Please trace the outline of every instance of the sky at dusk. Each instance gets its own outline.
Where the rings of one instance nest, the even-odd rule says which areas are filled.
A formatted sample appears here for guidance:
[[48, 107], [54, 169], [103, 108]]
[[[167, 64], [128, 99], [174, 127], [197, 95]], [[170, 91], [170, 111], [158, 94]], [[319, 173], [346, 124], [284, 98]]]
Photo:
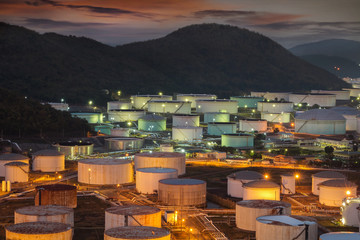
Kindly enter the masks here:
[[360, 0], [71, 0], [0, 0], [0, 21], [23, 26], [37, 31], [41, 33], [52, 32], [67, 35], [85, 36], [110, 45], [118, 45], [131, 42], [147, 40], [162, 37], [171, 32], [186, 25], [204, 23], [218, 23], [234, 25], [242, 28], [246, 28], [266, 35], [286, 47], [290, 47], [302, 43], [332, 38], [350, 39], [360, 41]]

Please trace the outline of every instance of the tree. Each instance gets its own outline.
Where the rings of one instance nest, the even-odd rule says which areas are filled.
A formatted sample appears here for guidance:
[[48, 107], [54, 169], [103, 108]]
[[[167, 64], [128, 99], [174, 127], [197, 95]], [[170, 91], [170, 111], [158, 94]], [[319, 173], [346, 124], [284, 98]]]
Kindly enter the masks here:
[[333, 158], [333, 156], [334, 148], [331, 146], [326, 146], [325, 149], [324, 149], [328, 159], [329, 159], [329, 160]]

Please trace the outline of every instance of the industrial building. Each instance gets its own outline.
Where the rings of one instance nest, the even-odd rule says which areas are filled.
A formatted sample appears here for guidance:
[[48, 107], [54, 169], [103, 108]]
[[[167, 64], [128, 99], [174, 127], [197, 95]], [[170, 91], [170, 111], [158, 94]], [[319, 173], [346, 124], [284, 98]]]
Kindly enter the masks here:
[[346, 197], [343, 201], [340, 210], [341, 210], [342, 218], [341, 220], [344, 225], [349, 226], [356, 227], [360, 227], [358, 213], [358, 208], [360, 204], [360, 198], [358, 197], [353, 197], [355, 198], [350, 197]]

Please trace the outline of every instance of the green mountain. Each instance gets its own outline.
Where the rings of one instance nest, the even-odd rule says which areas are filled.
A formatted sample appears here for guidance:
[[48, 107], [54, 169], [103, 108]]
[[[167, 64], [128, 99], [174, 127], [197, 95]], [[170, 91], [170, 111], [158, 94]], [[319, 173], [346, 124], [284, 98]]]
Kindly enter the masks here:
[[230, 26], [214, 24], [191, 25], [180, 29], [162, 38], [115, 47], [108, 46], [84, 37], [64, 36], [53, 33], [39, 34], [26, 28], [0, 23], [0, 84], [8, 89], [15, 90], [25, 95], [47, 101], [58, 101], [63, 98], [70, 103], [86, 103], [91, 99], [96, 104], [103, 104], [111, 98], [111, 93], [120, 90], [127, 95], [141, 93], [156, 93], [160, 91], [169, 94], [174, 92], [191, 93], [215, 93], [222, 97], [246, 91], [254, 90], [297, 91], [313, 89], [337, 89], [348, 85], [335, 76], [296, 57], [278, 44], [268, 38], [256, 33]]

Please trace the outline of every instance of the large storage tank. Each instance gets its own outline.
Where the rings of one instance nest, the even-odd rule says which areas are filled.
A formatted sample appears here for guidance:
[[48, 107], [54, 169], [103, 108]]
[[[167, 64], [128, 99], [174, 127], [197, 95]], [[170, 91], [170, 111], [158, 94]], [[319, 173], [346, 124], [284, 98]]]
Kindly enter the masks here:
[[340, 209], [341, 210], [342, 218], [342, 223], [347, 226], [358, 227], [360, 226], [359, 221], [359, 210], [357, 209], [360, 205], [360, 198], [356, 197], [357, 198], [348, 198], [344, 199], [342, 205]]
[[144, 227], [133, 226], [129, 226], [127, 227], [121, 227], [109, 229], [104, 232], [104, 240], [151, 240], [171, 240], [171, 235], [169, 231], [165, 229], [160, 228], [150, 227], [142, 226]]
[[207, 112], [205, 113], [204, 114], [204, 123], [215, 122], [229, 122], [230, 120], [230, 115], [229, 113], [213, 112]]
[[61, 142], [53, 145], [57, 150], [65, 155], [65, 157], [73, 158], [77, 156], [84, 155], [90, 155], [93, 153], [93, 149], [94, 145], [92, 143], [88, 142], [78, 141], [79, 142], [73, 141], [69, 141], [65, 142]]
[[6, 153], [4, 154], [0, 154], [0, 177], [5, 177], [5, 164], [12, 162], [21, 162], [29, 164], [29, 158], [23, 155], [12, 153]]
[[344, 88], [341, 90], [349, 91], [350, 93], [350, 97], [360, 97], [360, 89], [358, 88]]
[[289, 101], [293, 102], [296, 105], [302, 104], [306, 104], [309, 106], [319, 105], [321, 107], [332, 107], [336, 105], [336, 95], [332, 94], [318, 93], [291, 93], [289, 97]]
[[355, 108], [344, 106], [340, 106], [338, 107], [334, 107], [330, 109], [330, 110], [340, 114], [346, 119], [346, 131], [357, 131], [358, 127], [358, 117], [360, 113], [360, 111]]
[[87, 122], [91, 124], [102, 123], [103, 121], [103, 115], [102, 113], [94, 112], [79, 112], [77, 113], [71, 113], [72, 117], [76, 117], [79, 118], [86, 120]]
[[223, 134], [229, 134], [236, 133], [237, 129], [236, 123], [234, 122], [230, 122], [226, 123], [222, 122], [211, 122], [213, 123], [208, 123], [208, 133], [209, 135], [220, 136]]
[[173, 127], [172, 130], [172, 140], [183, 141], [188, 141], [201, 140], [203, 137], [203, 128], [201, 127], [195, 127], [185, 126], [183, 127]]
[[130, 101], [109, 101], [111, 102], [107, 102], [107, 111], [116, 110], [127, 110], [132, 108], [132, 105]]
[[72, 208], [76, 208], [77, 206], [77, 190], [76, 186], [61, 184], [54, 184], [52, 185], [44, 185], [38, 186], [36, 187], [35, 204], [36, 206], [43, 205], [55, 205], [64, 206]]
[[267, 121], [267, 122], [282, 123], [289, 123], [291, 118], [291, 113], [283, 112], [279, 113], [275, 113], [261, 112], [261, 119], [263, 119]]
[[330, 171], [323, 171], [312, 175], [312, 193], [315, 195], [319, 195], [319, 189], [318, 185], [323, 182], [329, 180], [335, 180], [346, 179], [346, 177], [342, 174], [338, 172]]
[[257, 110], [261, 112], [274, 113], [288, 112], [292, 112], [293, 110], [293, 104], [292, 102], [282, 101], [261, 101], [263, 102], [258, 102], [257, 106]]
[[198, 113], [217, 112], [224, 112], [228, 113], [233, 114], [238, 112], [238, 108], [237, 101], [233, 100], [225, 99], [218, 99], [214, 100], [197, 100], [196, 103], [196, 110]]
[[170, 101], [172, 100], [172, 96], [166, 95], [133, 95], [135, 96], [131, 96], [132, 103], [135, 109], [147, 109], [148, 107], [148, 103], [151, 101], [157, 100]]
[[158, 192], [158, 190], [159, 180], [171, 178], [176, 178], [178, 177], [178, 173], [177, 169], [167, 168], [140, 168], [136, 170], [136, 188], [138, 192], [146, 194], [153, 194]]
[[52, 222], [25, 222], [27, 223], [22, 223], [11, 225], [6, 226], [5, 229], [6, 235], [6, 239], [11, 240], [25, 239], [28, 240], [71, 240], [73, 235], [71, 225], [62, 223]]
[[243, 200], [280, 200], [280, 186], [277, 184], [273, 182], [266, 180], [256, 180], [245, 184], [243, 187], [244, 188], [243, 193]]
[[267, 129], [267, 121], [262, 119], [242, 119], [240, 120], [239, 121], [239, 131], [250, 132], [255, 132], [253, 131], [261, 132], [265, 132]]
[[144, 139], [140, 138], [123, 137], [121, 138], [109, 138], [105, 139], [105, 144], [108, 150], [112, 151], [116, 151], [133, 150], [141, 149], [144, 143]]
[[200, 123], [200, 116], [196, 115], [181, 114], [177, 114], [172, 116], [172, 125], [173, 127], [184, 126], [199, 127]]
[[11, 162], [6, 164], [5, 165], [5, 181], [10, 181], [11, 183], [18, 182], [27, 182], [28, 180], [29, 168], [29, 164], [22, 162]]
[[133, 169], [132, 164], [130, 160], [119, 159], [101, 158], [96, 159], [83, 159], [78, 162], [78, 182], [89, 184], [106, 185], [117, 184], [121, 184], [133, 182]]
[[284, 173], [286, 174], [281, 174], [281, 194], [295, 194], [296, 192], [296, 175], [294, 174], [288, 173]]
[[249, 134], [237, 133], [233, 133], [235, 134], [225, 134], [221, 135], [221, 146], [239, 148], [252, 148], [254, 145], [254, 136]]
[[23, 207], [15, 210], [14, 213], [15, 221], [14, 219], [15, 224], [27, 222], [38, 222], [42, 221], [51, 222], [57, 222], [59, 223], [70, 224], [73, 228], [74, 224], [74, 209], [62, 206], [50, 205], [46, 206], [33, 206]]
[[327, 206], [338, 207], [342, 205], [343, 200], [347, 197], [353, 197], [357, 196], [357, 186], [356, 184], [351, 182], [344, 179], [339, 179], [341, 180], [329, 180], [322, 182], [318, 184], [319, 188], [319, 202]]
[[149, 112], [158, 113], [169, 113], [176, 114], [174, 113], [183, 114], [190, 114], [191, 112], [191, 104], [190, 102], [171, 100], [173, 101], [153, 100], [148, 102], [148, 110]]
[[185, 101], [187, 102], [191, 102], [191, 108], [196, 108], [196, 100], [213, 100], [217, 98], [217, 96], [212, 94], [177, 94], [176, 96], [177, 100]]
[[359, 240], [360, 238], [360, 233], [350, 232], [329, 232], [331, 233], [327, 233], [320, 235], [320, 236], [319, 240]]
[[145, 115], [147, 113], [143, 110], [138, 110], [131, 109], [127, 110], [114, 110], [108, 111], [108, 120], [111, 122], [119, 122], [136, 121], [141, 117]]
[[243, 96], [234, 96], [230, 97], [231, 100], [235, 100], [238, 101], [238, 107], [241, 108], [257, 108], [258, 102], [263, 101], [264, 99], [263, 97], [259, 97]]
[[286, 202], [269, 200], [246, 200], [244, 201], [240, 201], [236, 203], [236, 227], [248, 231], [256, 231], [256, 218], [261, 216], [272, 215], [291, 215], [291, 204]]
[[303, 113], [299, 115], [295, 118], [295, 132], [312, 134], [321, 135], [337, 135], [346, 133], [346, 119], [340, 114], [334, 111], [329, 110], [325, 109], [313, 109]]
[[238, 171], [227, 176], [227, 194], [233, 197], [239, 198], [243, 198], [243, 187], [246, 183], [257, 180], [260, 180], [264, 178], [263, 175], [257, 172], [253, 171]]
[[114, 129], [110, 129], [111, 134], [110, 134], [111, 136], [120, 137], [129, 137], [130, 133], [130, 129], [128, 128], [112, 128]]
[[149, 206], [129, 205], [127, 206], [119, 206], [107, 208], [105, 211], [105, 230], [117, 227], [132, 226], [144, 226], [157, 227], [161, 228], [161, 210], [157, 208]]
[[271, 215], [269, 216], [262, 216], [257, 218], [256, 223], [256, 240], [290, 240], [294, 239], [299, 240], [318, 240], [318, 225], [315, 219], [310, 217], [289, 215], [291, 216], [283, 215]]
[[178, 206], [206, 206], [206, 182], [201, 180], [195, 179], [180, 179], [176, 178], [174, 179], [164, 179], [159, 181], [159, 189], [158, 196], [159, 200], [165, 205]]
[[185, 174], [185, 155], [181, 153], [173, 152], [155, 152], [151, 153], [140, 153], [136, 154], [134, 159], [135, 169], [136, 170], [143, 168], [170, 168], [175, 169], [177, 170], [179, 175], [181, 175]]
[[32, 166], [33, 171], [49, 172], [53, 172], [64, 171], [65, 169], [65, 155], [55, 150], [45, 149], [47, 150], [41, 150], [34, 153], [32, 157], [33, 161]]
[[139, 118], [138, 123], [138, 130], [145, 131], [151, 131], [149, 132], [158, 131], [165, 131], [166, 129], [166, 118], [158, 115], [153, 114], [149, 114]]
[[336, 95], [336, 100], [349, 100], [350, 98], [350, 91], [346, 90], [311, 90], [312, 93], [321, 93], [332, 94]]
[[263, 97], [264, 99], [271, 100], [278, 100], [278, 101], [282, 100], [289, 101], [289, 98], [290, 92], [258, 92], [252, 91], [251, 94], [251, 96], [256, 97]]

